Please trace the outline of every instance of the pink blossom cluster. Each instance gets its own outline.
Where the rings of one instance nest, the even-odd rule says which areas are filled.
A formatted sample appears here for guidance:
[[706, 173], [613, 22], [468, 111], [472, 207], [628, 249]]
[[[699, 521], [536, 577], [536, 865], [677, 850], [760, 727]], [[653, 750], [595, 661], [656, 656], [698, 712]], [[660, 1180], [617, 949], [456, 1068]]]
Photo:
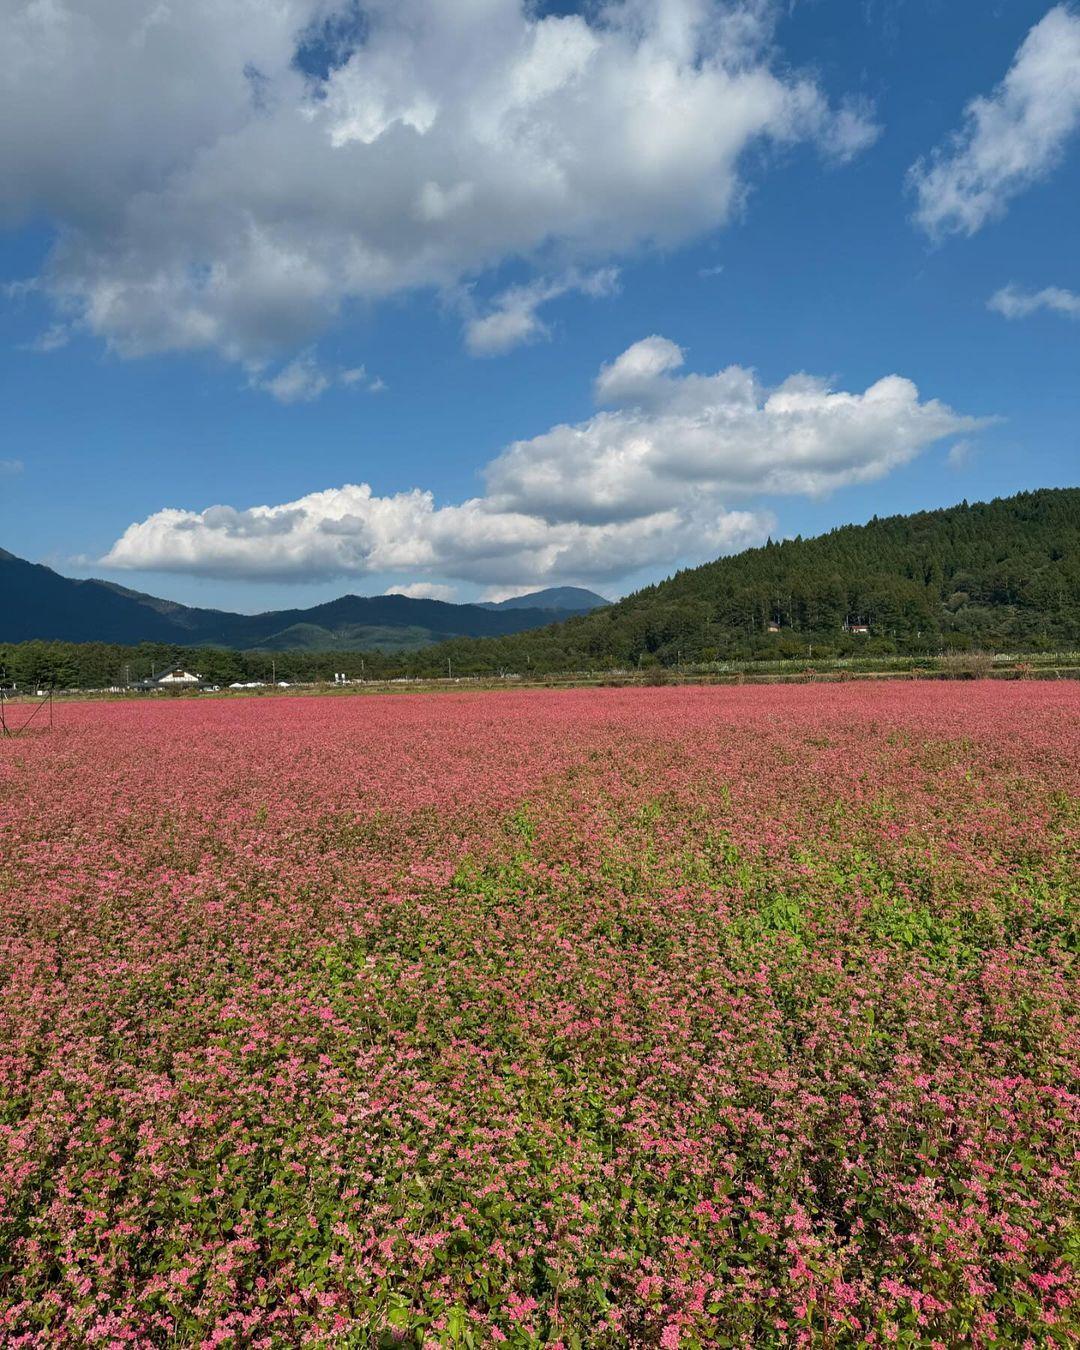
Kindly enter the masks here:
[[1072, 684], [879, 685], [616, 690], [62, 706], [54, 734], [0, 743], [0, 1343], [9, 1346], [487, 1346], [691, 1350], [717, 1346], [1070, 1346], [1080, 1338], [1080, 1019], [1077, 1004], [1080, 700]]

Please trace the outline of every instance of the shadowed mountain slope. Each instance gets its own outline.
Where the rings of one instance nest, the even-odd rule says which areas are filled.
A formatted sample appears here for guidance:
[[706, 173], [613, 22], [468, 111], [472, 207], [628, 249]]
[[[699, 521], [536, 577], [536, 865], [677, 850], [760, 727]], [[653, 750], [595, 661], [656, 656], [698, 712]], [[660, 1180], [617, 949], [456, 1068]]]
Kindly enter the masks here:
[[544, 606], [504, 605], [490, 607], [392, 595], [369, 597], [347, 595], [317, 606], [249, 615], [186, 606], [97, 579], [70, 579], [43, 565], [30, 563], [0, 549], [0, 641], [11, 643], [37, 639], [125, 644], [153, 642], [246, 649], [338, 649], [413, 647], [455, 636], [481, 637], [513, 634], [566, 615], [572, 608], [558, 601], [559, 592], [551, 592], [555, 602]]

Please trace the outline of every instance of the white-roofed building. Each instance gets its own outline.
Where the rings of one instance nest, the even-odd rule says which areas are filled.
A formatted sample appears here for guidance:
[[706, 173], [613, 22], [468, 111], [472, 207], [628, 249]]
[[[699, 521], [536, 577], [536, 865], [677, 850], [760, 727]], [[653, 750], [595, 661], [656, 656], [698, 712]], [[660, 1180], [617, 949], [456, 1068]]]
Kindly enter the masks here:
[[201, 684], [201, 677], [183, 669], [176, 668], [157, 678], [154, 682], [157, 686], [169, 688], [182, 687], [193, 687]]

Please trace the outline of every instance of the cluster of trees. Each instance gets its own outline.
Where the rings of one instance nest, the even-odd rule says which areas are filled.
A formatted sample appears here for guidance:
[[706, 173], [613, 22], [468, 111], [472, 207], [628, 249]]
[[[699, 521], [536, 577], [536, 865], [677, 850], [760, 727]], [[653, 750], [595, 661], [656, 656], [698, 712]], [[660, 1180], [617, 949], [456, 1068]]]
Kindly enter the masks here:
[[501, 637], [456, 639], [409, 652], [245, 652], [149, 644], [128, 648], [98, 643], [33, 642], [0, 647], [0, 682], [98, 688], [135, 681], [171, 665], [182, 664], [212, 683], [271, 679], [331, 679], [334, 672], [366, 678], [626, 669], [740, 659], [828, 658], [854, 654], [933, 654], [943, 650], [1034, 651], [1080, 646], [1080, 489], [1057, 489], [839, 528], [822, 537], [780, 541], [680, 573], [609, 607], [537, 630]]

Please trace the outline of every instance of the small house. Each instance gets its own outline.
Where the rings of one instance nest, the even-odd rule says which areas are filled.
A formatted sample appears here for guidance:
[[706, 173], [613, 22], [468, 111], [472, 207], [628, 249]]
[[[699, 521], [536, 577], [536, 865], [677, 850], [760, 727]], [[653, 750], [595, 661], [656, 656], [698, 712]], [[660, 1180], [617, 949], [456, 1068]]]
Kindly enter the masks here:
[[854, 635], [869, 635], [870, 630], [868, 625], [864, 624], [851, 624], [849, 630], [849, 632]]
[[157, 678], [156, 685], [160, 687], [171, 688], [194, 687], [201, 684], [201, 677], [183, 669], [176, 668]]
[[766, 625], [766, 632], [771, 633], [780, 633], [780, 624], [776, 622], [768, 622]]

